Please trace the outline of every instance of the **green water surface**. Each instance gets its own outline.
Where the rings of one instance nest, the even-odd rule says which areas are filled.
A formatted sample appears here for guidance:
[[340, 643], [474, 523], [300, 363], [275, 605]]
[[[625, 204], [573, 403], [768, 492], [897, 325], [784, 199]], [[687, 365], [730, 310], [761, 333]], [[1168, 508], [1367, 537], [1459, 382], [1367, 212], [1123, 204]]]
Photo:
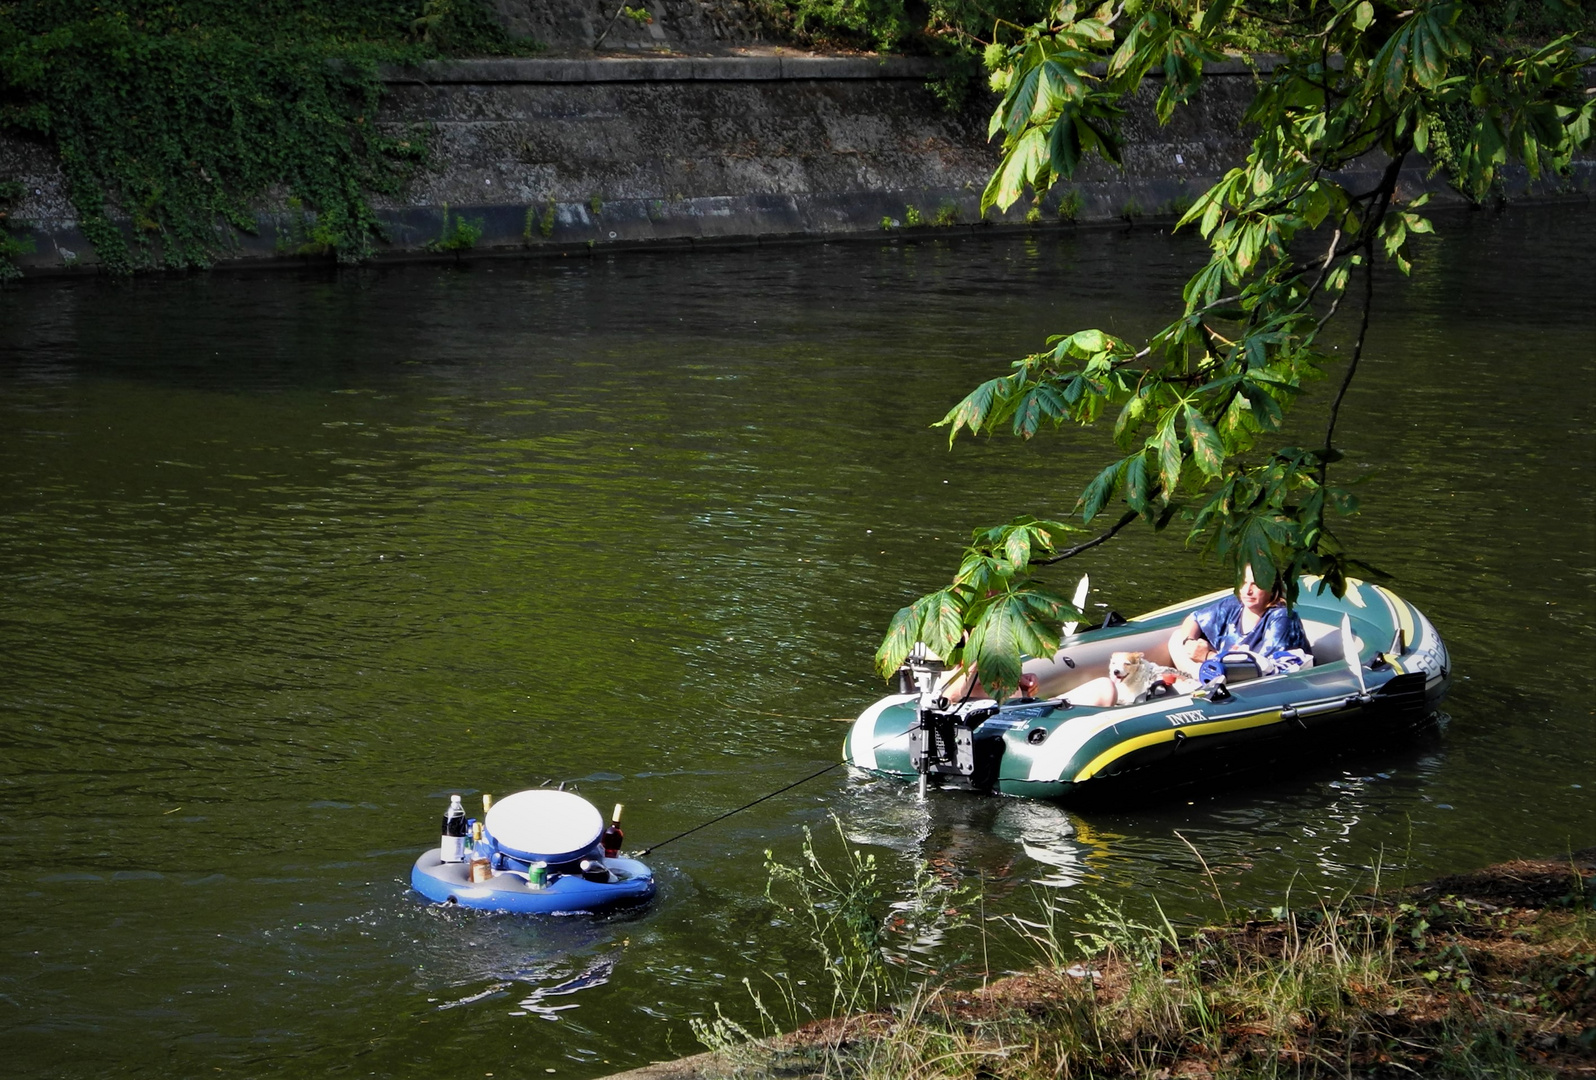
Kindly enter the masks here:
[[[1024, 512], [1059, 516], [1111, 453], [1106, 432], [1069, 430], [1034, 442], [947, 440], [929, 426], [965, 391], [1050, 333], [1098, 325], [1129, 336], [1161, 324], [1203, 252], [1190, 238], [1110, 229], [916, 244], [869, 243], [394, 270], [37, 283], [0, 292], [0, 865], [0, 1050], [15, 1077], [590, 1076], [698, 1050], [687, 1024], [716, 1010], [753, 1022], [744, 980], [782, 972], [826, 997], [804, 938], [765, 901], [764, 851], [792, 862], [807, 824], [823, 836], [833, 813], [899, 891], [919, 859], [983, 890], [987, 917], [1094, 894], [1207, 918], [1219, 909], [1194, 847], [1232, 909], [1394, 880], [1596, 844], [1596, 723], [1592, 703], [1596, 322], [1596, 216], [1582, 207], [1445, 217], [1410, 281], [1381, 291], [1365, 362], [1343, 414], [1344, 474], [1368, 477], [1348, 538], [1436, 623], [1452, 648], [1457, 678], [1438, 732], [1399, 752], [1320, 764], [1237, 791], [1132, 813], [1082, 815], [1037, 802], [938, 796], [833, 772], [654, 854], [661, 895], [629, 917], [526, 919], [435, 910], [407, 889], [410, 862], [434, 841], [445, 798], [569, 781], [603, 808], [622, 800], [630, 847], [653, 843], [835, 761], [848, 719], [883, 691], [870, 659], [893, 610], [948, 578], [968, 530]], [[1132, 531], [1058, 573], [1063, 588], [1089, 569], [1101, 601], [1129, 614], [1219, 586], [1222, 574], [1167, 538]], [[1026, 955], [992, 924], [981, 947], [949, 942], [998, 971]]]

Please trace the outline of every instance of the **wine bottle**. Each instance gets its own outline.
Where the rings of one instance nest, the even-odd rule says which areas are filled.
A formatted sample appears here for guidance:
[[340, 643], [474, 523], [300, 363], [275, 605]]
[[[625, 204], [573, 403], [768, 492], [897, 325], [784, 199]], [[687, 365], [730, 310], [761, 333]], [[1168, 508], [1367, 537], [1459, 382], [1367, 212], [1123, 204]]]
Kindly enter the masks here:
[[443, 818], [440, 856], [442, 861], [456, 863], [463, 861], [465, 852], [466, 818], [460, 795], [451, 795], [450, 805]]
[[619, 824], [623, 806], [617, 803], [614, 808], [611, 822], [601, 835], [601, 843], [606, 857], [617, 857], [625, 836]]

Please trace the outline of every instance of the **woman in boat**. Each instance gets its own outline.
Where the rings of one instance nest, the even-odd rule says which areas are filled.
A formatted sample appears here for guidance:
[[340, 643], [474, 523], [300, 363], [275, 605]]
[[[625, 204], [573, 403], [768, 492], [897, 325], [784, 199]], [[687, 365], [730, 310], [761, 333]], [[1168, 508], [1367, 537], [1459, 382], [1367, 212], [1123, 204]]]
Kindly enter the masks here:
[[[1235, 595], [1213, 602], [1190, 615], [1171, 633], [1168, 652], [1176, 669], [1184, 675], [1198, 680], [1203, 662], [1212, 656], [1222, 656], [1231, 650], [1245, 649], [1283, 667], [1298, 667], [1308, 656], [1309, 643], [1299, 616], [1285, 605], [1282, 586], [1267, 591], [1257, 585], [1249, 564]], [[1085, 683], [1068, 692], [1068, 703], [1073, 706], [1110, 707], [1121, 702], [1113, 678], [1104, 676]]]
[[1285, 605], [1282, 584], [1277, 583], [1272, 590], [1265, 590], [1255, 582], [1252, 569], [1249, 564], [1244, 570], [1243, 579], [1234, 596], [1221, 599], [1190, 614], [1170, 636], [1169, 647], [1172, 664], [1185, 675], [1198, 678], [1203, 661], [1235, 649], [1243, 649], [1271, 660], [1296, 655], [1299, 664], [1310, 648], [1306, 633], [1297, 614]]

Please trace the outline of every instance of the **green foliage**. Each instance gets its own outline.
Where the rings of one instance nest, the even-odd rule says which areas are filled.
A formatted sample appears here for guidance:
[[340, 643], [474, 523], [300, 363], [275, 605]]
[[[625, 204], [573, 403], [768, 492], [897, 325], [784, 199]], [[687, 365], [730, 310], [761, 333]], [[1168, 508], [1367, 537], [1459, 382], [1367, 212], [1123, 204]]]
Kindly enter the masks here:
[[1058, 214], [1061, 220], [1069, 222], [1075, 222], [1084, 208], [1084, 200], [1078, 189], [1070, 188], [1058, 202]]
[[471, 249], [480, 239], [484, 230], [484, 219], [466, 219], [457, 214], [451, 215], [448, 203], [442, 204], [442, 224], [440, 236], [424, 245], [427, 250], [435, 252], [461, 252]]
[[280, 223], [276, 227], [275, 249], [282, 255], [315, 256], [325, 255], [335, 250], [337, 235], [326, 225], [318, 222], [313, 214], [307, 211], [302, 199], [297, 196], [289, 196], [286, 202], [286, 231]]
[[25, 191], [19, 182], [0, 179], [0, 283], [20, 277], [21, 272], [15, 262], [16, 256], [34, 251], [34, 244], [31, 238], [14, 236], [9, 230], [9, 216], [16, 204], [23, 198]]
[[[1583, 93], [1582, 62], [1571, 34], [1518, 49], [1462, 29], [1459, 0], [1335, 0], [1270, 5], [1280, 62], [1259, 84], [1245, 118], [1254, 135], [1250, 156], [1192, 203], [1178, 225], [1195, 227], [1209, 243], [1212, 258], [1188, 283], [1176, 319], [1137, 345], [1093, 328], [1063, 335], [972, 392], [942, 419], [951, 435], [1009, 430], [1027, 440], [1045, 427], [1110, 419], [1117, 455], [1081, 491], [1075, 508], [1089, 524], [1117, 500], [1157, 530], [1181, 520], [1189, 543], [1223, 559], [1237, 576], [1249, 565], [1260, 583], [1285, 582], [1293, 601], [1298, 574], [1314, 573], [1339, 594], [1351, 573], [1373, 571], [1342, 548], [1331, 522], [1358, 508], [1351, 491], [1330, 481], [1336, 414], [1362, 352], [1378, 256], [1409, 272], [1412, 237], [1432, 231], [1419, 199], [1399, 204], [1395, 182], [1405, 160], [1429, 147], [1432, 132], [1448, 131], [1462, 190], [1483, 196], [1507, 164], [1522, 164], [1533, 177], [1566, 168], [1574, 151], [1589, 144], [1596, 99]], [[989, 128], [1003, 139], [1004, 155], [983, 195], [982, 213], [1069, 178], [1088, 155], [1120, 163], [1120, 123], [1129, 99], [1155, 71], [1162, 79], [1154, 110], [1161, 123], [1198, 91], [1204, 69], [1257, 27], [1233, 0], [1135, 0], [1085, 13], [1066, 2], [1013, 43], [984, 53], [1000, 101]], [[1365, 318], [1326, 416], [1323, 441], [1269, 449], [1259, 444], [1283, 435], [1290, 406], [1332, 363], [1317, 343], [1357, 273]], [[965, 655], [988, 606], [964, 587], [969, 551], [954, 584], [898, 612], [877, 660], [902, 656], [918, 634], [933, 651]], [[1012, 686], [1019, 653], [1047, 649], [1058, 614], [1044, 605], [1034, 613], [1019, 606], [1003, 630], [1009, 647], [972, 650], [987, 685]], [[1332, 178], [1360, 159], [1375, 154], [1379, 180], [1352, 190]]]
[[535, 234], [547, 239], [552, 235], [556, 219], [557, 207], [555, 199], [549, 198], [540, 214], [535, 205], [529, 205], [526, 210], [522, 235], [524, 242], [531, 244]]
[[884, 677], [897, 669], [918, 641], [953, 665], [975, 666], [984, 684], [1000, 697], [1018, 687], [1021, 655], [1050, 655], [1057, 649], [1063, 623], [1081, 618], [1081, 611], [1036, 579], [1032, 570], [1057, 550], [1060, 539], [1080, 529], [1063, 523], [1022, 517], [1002, 526], [975, 531], [952, 584], [900, 609], [893, 618], [875, 660]]
[[647, 24], [653, 22], [653, 17], [646, 7], [639, 7], [635, 8], [623, 5], [622, 14], [626, 17], [640, 24]]
[[905, 226], [913, 227], [925, 224], [924, 217], [919, 209], [912, 204], [905, 206], [904, 217], [903, 221]]
[[595, 217], [599, 215], [602, 210], [603, 204], [603, 200], [600, 193], [596, 192], [591, 195], [589, 202], [589, 206], [592, 213]]
[[375, 73], [380, 62], [421, 60], [451, 50], [476, 53], [516, 51], [476, 0], [429, 0], [415, 8], [369, 0], [270, 0], [261, 4], [230, 4], [215, 0], [130, 0], [111, 9], [86, 0], [22, 0], [0, 5], [0, 127], [49, 142], [59, 154], [82, 228], [106, 267], [120, 273], [147, 266], [203, 266], [231, 244], [235, 231], [254, 231], [254, 205], [275, 190], [296, 197], [306, 209], [309, 242], [351, 261], [365, 256], [379, 230], [367, 196], [397, 193], [425, 156], [425, 133], [381, 130], [376, 122], [382, 89]]
[[821, 1016], [868, 1010], [905, 1000], [916, 986], [954, 966], [960, 958], [945, 953], [939, 965], [931, 966], [927, 942], [940, 941], [967, 921], [965, 910], [973, 898], [967, 890], [950, 887], [921, 863], [906, 891], [890, 902], [873, 854], [864, 854], [849, 842], [840, 821], [833, 817], [838, 851], [822, 852], [807, 827], [799, 866], [784, 865], [766, 851], [767, 899], [805, 930], [817, 958], [831, 980], [832, 999]]
[[949, 199], [940, 204], [932, 220], [933, 226], [944, 227], [952, 226], [958, 222], [959, 212], [957, 204]]
[[936, 53], [965, 59], [934, 88], [950, 104], [961, 103], [978, 65], [976, 61], [988, 38], [1005, 26], [1016, 29], [1045, 17], [1051, 5], [1044, 0], [897, 0], [754, 0], [754, 6], [782, 33], [803, 43], [825, 46]]

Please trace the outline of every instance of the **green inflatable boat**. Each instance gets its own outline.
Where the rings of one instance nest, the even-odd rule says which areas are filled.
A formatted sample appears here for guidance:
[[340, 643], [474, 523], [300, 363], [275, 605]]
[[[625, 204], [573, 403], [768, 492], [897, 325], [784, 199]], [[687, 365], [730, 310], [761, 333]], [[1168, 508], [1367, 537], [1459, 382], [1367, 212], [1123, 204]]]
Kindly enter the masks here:
[[951, 702], [941, 694], [948, 681], [941, 662], [919, 650], [896, 676], [899, 691], [872, 704], [853, 723], [842, 747], [845, 762], [864, 773], [940, 787], [1076, 802], [1139, 800], [1191, 785], [1209, 786], [1229, 773], [1271, 762], [1287, 765], [1321, 761], [1326, 751], [1414, 731], [1431, 719], [1450, 681], [1450, 660], [1439, 633], [1419, 610], [1386, 588], [1353, 580], [1342, 598], [1317, 591], [1318, 579], [1303, 577], [1296, 607], [1311, 644], [1311, 663], [1295, 670], [1267, 674], [1237, 656], [1223, 663], [1224, 673], [1184, 692], [1159, 684], [1130, 703], [1105, 708], [1070, 705], [1070, 690], [1107, 674], [1114, 654], [1139, 652], [1156, 665], [1169, 663], [1168, 638], [1186, 615], [1228, 593], [1217, 592], [1126, 620], [1110, 615], [1103, 626], [1065, 637], [1054, 657], [1027, 659], [1023, 669], [1039, 679], [1034, 699], [1000, 704], [988, 698]]

